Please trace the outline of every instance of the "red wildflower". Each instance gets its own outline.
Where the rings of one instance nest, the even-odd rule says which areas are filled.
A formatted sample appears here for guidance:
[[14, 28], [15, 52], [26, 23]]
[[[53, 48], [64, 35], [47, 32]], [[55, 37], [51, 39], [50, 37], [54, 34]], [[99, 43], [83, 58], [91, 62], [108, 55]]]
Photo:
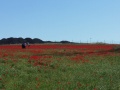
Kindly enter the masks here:
[[97, 90], [95, 87], [93, 90]]
[[38, 79], [40, 78], [36, 77], [36, 81], [40, 80]]
[[78, 87], [81, 87], [82, 85], [79, 81], [77, 84]]

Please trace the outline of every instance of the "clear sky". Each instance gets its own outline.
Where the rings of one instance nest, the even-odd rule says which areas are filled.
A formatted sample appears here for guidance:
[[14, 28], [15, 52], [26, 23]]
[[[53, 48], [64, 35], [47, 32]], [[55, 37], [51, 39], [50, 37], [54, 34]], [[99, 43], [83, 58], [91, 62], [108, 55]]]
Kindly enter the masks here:
[[20, 37], [27, 38], [25, 37], [35, 38], [39, 38], [46, 41], [49, 40], [54, 41], [69, 40], [67, 41], [84, 42], [98, 42], [96, 41], [103, 42], [116, 43], [120, 43], [120, 0], [0, 0], [0, 39], [4, 38], [13, 37]]

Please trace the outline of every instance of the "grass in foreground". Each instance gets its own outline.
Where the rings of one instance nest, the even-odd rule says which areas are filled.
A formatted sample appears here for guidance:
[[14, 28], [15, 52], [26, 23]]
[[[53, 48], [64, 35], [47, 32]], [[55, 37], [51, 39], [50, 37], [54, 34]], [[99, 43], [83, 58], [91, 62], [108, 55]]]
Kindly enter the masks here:
[[94, 56], [90, 57], [86, 57], [87, 60], [88, 58], [90, 62], [84, 62], [86, 63], [81, 62], [77, 62], [70, 60], [64, 56], [55, 56], [55, 54], [51, 60], [52, 62], [48, 65], [44, 65], [44, 64], [36, 66], [32, 65], [33, 64], [28, 63], [28, 59], [19, 59], [18, 57], [17, 61], [9, 60], [10, 59], [6, 60], [0, 59], [0, 89], [3, 90], [120, 90], [120, 56], [114, 56], [98, 57]]

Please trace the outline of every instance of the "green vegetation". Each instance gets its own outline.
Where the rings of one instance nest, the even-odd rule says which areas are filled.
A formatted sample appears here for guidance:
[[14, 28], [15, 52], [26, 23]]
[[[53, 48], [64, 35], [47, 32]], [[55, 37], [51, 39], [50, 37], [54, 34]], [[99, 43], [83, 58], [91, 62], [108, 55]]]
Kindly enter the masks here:
[[46, 66], [42, 65], [34, 66], [31, 64], [29, 64], [27, 59], [18, 59], [18, 61], [16, 62], [11, 61], [13, 60], [6, 60], [0, 59], [0, 89], [4, 90], [119, 90], [120, 88], [120, 56], [110, 56], [102, 58], [100, 57], [89, 57], [89, 61], [91, 61], [86, 63], [71, 61], [72, 60], [67, 60], [67, 58], [63, 57], [62, 56], [60, 60], [56, 60], [60, 58], [60, 57], [57, 56], [52, 58], [53, 59], [51, 64]]
[[89, 47], [88, 49], [81, 49], [83, 50], [75, 49], [42, 49], [37, 49], [32, 48], [22, 49], [18, 47], [12, 48], [7, 47], [7, 49], [2, 47], [4, 49], [1, 49], [0, 54], [0, 90], [120, 90], [120, 54], [117, 49], [117, 52], [113, 51], [109, 52], [101, 52], [100, 50], [96, 49], [94, 50]]

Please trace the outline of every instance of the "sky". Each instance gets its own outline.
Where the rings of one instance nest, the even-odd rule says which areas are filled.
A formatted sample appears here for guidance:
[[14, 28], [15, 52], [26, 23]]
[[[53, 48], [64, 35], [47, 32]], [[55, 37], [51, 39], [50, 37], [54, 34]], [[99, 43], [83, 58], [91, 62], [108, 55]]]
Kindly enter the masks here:
[[34, 38], [38, 38], [45, 41], [60, 41], [64, 40], [76, 42], [97, 42], [116, 43], [120, 43], [120, 0], [0, 0], [0, 39], [5, 38], [14, 37], [18, 38], [19, 37], [25, 38], [27, 37]]

